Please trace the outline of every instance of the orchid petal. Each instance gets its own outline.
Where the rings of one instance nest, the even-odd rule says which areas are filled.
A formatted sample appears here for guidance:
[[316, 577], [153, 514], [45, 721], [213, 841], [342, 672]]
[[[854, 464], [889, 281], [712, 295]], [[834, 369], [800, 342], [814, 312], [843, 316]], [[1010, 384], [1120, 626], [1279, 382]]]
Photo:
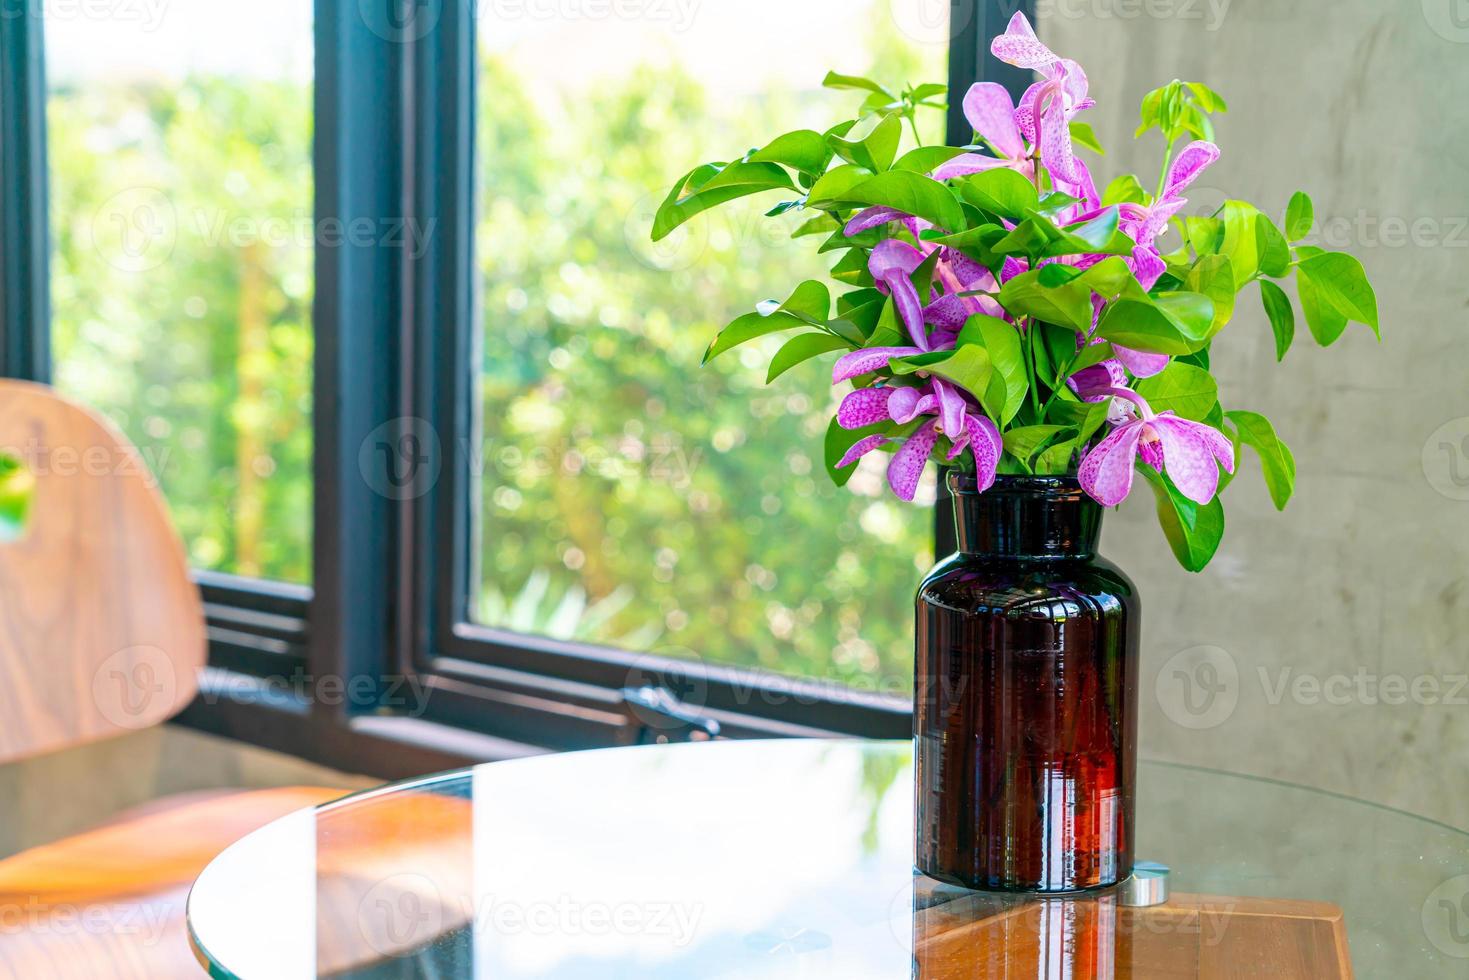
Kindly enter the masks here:
[[896, 423], [904, 424], [921, 414], [932, 411], [936, 407], [937, 401], [936, 397], [925, 389], [908, 387], [896, 388], [888, 402], [889, 417]]
[[881, 280], [896, 272], [910, 277], [923, 263], [926, 256], [916, 248], [896, 238], [889, 238], [875, 246], [869, 260], [869, 271], [875, 279]]
[[886, 366], [891, 359], [919, 354], [924, 352], [915, 347], [879, 347], [854, 351], [839, 358], [833, 367], [833, 384], [837, 384], [855, 377], [870, 373]]
[[1060, 59], [1056, 68], [1053, 69], [1054, 77], [1060, 81], [1067, 100], [1068, 118], [1081, 111], [1095, 107], [1095, 101], [1088, 98], [1088, 80], [1084, 71], [1078, 63], [1069, 59]]
[[1100, 203], [1100, 196], [1096, 188], [1093, 176], [1084, 161], [1077, 160], [1075, 164], [1078, 179], [1074, 181], [1061, 181], [1059, 189], [1077, 198], [1080, 203], [1076, 206], [1074, 215], [1063, 219], [1061, 223], [1066, 224], [1082, 220], [1084, 212], [1096, 211], [1099, 215], [1102, 210]]
[[933, 448], [937, 441], [936, 421], [929, 421], [914, 432], [894, 455], [888, 469], [888, 482], [895, 495], [905, 501], [911, 502], [914, 498], [918, 484]]
[[1161, 441], [1155, 440], [1151, 441], [1139, 441], [1139, 454], [1143, 461], [1157, 472], [1162, 473], [1164, 468], [1164, 454]]
[[914, 343], [923, 353], [931, 349], [925, 328], [923, 307], [919, 299], [917, 291], [908, 275], [895, 271], [881, 281], [889, 287], [901, 319]]
[[1166, 263], [1152, 246], [1137, 245], [1134, 248], [1129, 265], [1143, 290], [1151, 289], [1167, 270]]
[[1126, 384], [1126, 376], [1121, 363], [1113, 358], [1087, 367], [1074, 373], [1068, 380], [1068, 384], [1083, 401], [1096, 402], [1113, 396], [1101, 390]]
[[936, 328], [930, 334], [932, 350], [937, 351], [944, 351], [951, 350], [955, 345], [963, 325]]
[[1054, 92], [1042, 112], [1040, 123], [1041, 155], [1043, 163], [1053, 175], [1065, 181], [1072, 182], [1079, 180], [1067, 116], [1060, 92]]
[[981, 82], [971, 86], [963, 101], [964, 115], [976, 132], [1002, 156], [1015, 161], [1025, 156], [1024, 142], [1015, 121], [1015, 105], [1007, 89], [1002, 85], [992, 82]]
[[1029, 22], [1023, 13], [1017, 12], [1010, 21], [1005, 34], [995, 37], [991, 45], [991, 53], [1000, 60], [1018, 67], [1032, 69], [1044, 68], [1058, 61], [1058, 57], [1037, 38]]
[[1234, 445], [1223, 433], [1209, 425], [1202, 423], [1191, 423], [1195, 432], [1200, 436], [1218, 461], [1228, 473], [1234, 473], [1235, 465]]
[[995, 169], [1015, 166], [1012, 161], [975, 153], [966, 153], [952, 159], [933, 171], [932, 178], [938, 181], [945, 181], [953, 178]]
[[896, 220], [901, 220], [910, 217], [906, 213], [892, 208], [882, 207], [871, 207], [857, 213], [844, 227], [844, 235], [851, 237], [863, 232], [889, 223]]
[[1015, 122], [1024, 140], [1028, 143], [1034, 144], [1036, 137], [1036, 105], [1039, 94], [1045, 83], [1035, 82], [1028, 87], [1022, 95], [1016, 107], [1015, 114]]
[[953, 438], [960, 436], [965, 432], [965, 416], [969, 407], [957, 387], [939, 379], [935, 379], [931, 382], [938, 401], [940, 419], [943, 433]]
[[[966, 298], [951, 294], [941, 297], [925, 309], [925, 315], [928, 322], [946, 333], [955, 332], [962, 327], [974, 310], [970, 308]], [[937, 331], [929, 337], [932, 348], [938, 349], [942, 346], [939, 342], [939, 334]]]
[[1195, 181], [1199, 175], [1220, 157], [1219, 147], [1211, 142], [1198, 140], [1189, 144], [1181, 151], [1170, 169], [1163, 196], [1166, 198], [1175, 196]]
[[910, 277], [925, 260], [925, 256], [917, 249], [897, 239], [888, 239], [875, 246], [869, 261], [869, 269], [875, 280], [887, 287], [893, 297], [900, 316], [915, 345], [925, 352], [930, 349], [924, 325], [923, 305]]
[[986, 417], [970, 413], [965, 416], [965, 434], [956, 441], [947, 459], [956, 459], [967, 447], [975, 458], [977, 487], [981, 492], [990, 488], [995, 480], [999, 462], [1003, 449], [1003, 441], [994, 423]]
[[1080, 464], [1078, 476], [1084, 491], [1106, 507], [1115, 506], [1126, 498], [1131, 488], [1133, 477], [1133, 465], [1144, 423], [1140, 420], [1134, 420], [1118, 427], [1087, 454]]
[[1168, 365], [1170, 361], [1169, 355], [1137, 351], [1114, 344], [1114, 352], [1118, 360], [1137, 378], [1145, 378], [1154, 376], [1162, 372]]
[[1169, 477], [1181, 494], [1199, 504], [1207, 504], [1213, 499], [1218, 485], [1218, 469], [1212, 449], [1195, 430], [1196, 424], [1164, 412], [1145, 423], [1148, 432], [1155, 436], [1162, 446], [1164, 466]]
[[857, 429], [889, 419], [888, 402], [894, 390], [886, 387], [873, 387], [854, 390], [843, 399], [836, 416], [839, 425], [845, 429]]
[[835, 468], [840, 469], [851, 465], [859, 459], [879, 447], [887, 441], [887, 437], [882, 435], [872, 435], [857, 441], [838, 462]]

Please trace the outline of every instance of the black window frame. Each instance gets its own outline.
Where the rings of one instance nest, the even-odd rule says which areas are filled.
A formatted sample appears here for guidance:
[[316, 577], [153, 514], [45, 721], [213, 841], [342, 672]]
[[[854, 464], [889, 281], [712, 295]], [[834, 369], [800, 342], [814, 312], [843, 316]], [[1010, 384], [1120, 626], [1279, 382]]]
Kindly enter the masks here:
[[[472, 4], [449, 0], [410, 8], [435, 19], [430, 29], [391, 41], [365, 23], [358, 0], [315, 0], [315, 214], [317, 220], [411, 221], [434, 231], [424, 252], [349, 244], [316, 248], [313, 580], [310, 588], [200, 571], [211, 657], [197, 698], [177, 720], [182, 724], [341, 768], [389, 778], [520, 755], [711, 733], [737, 737], [831, 735], [907, 738], [912, 726], [907, 702], [747, 670], [696, 664], [471, 625], [467, 610], [477, 515], [468, 455], [455, 449], [477, 439], [474, 376], [480, 355], [479, 283], [474, 272], [476, 28]], [[0, 17], [0, 375], [44, 381], [49, 379], [49, 301], [42, 0], [27, 0], [25, 16]], [[987, 41], [1017, 9], [1033, 15], [1033, 0], [951, 0], [950, 91], [961, 93], [975, 80], [999, 81], [1018, 94], [1031, 78], [987, 57]], [[420, 496], [394, 500], [373, 490], [359, 469], [359, 450], [386, 431], [412, 431], [435, 453], [439, 475]], [[674, 700], [656, 707], [625, 698], [625, 691], [650, 683], [673, 690]], [[953, 550], [947, 496], [934, 510], [938, 553]], [[972, 135], [956, 98], [947, 122], [951, 142], [966, 143]]]

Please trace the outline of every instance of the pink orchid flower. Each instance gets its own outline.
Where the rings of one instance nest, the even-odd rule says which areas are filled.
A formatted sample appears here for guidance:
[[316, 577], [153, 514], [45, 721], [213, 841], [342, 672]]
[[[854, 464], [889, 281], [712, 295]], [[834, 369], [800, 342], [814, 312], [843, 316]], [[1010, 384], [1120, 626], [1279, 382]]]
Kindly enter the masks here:
[[1055, 178], [1073, 182], [1079, 179], [1069, 125], [1076, 114], [1095, 105], [1088, 95], [1088, 79], [1077, 62], [1057, 56], [1037, 38], [1024, 13], [1017, 12], [1009, 23], [1006, 33], [995, 38], [990, 49], [994, 56], [1009, 64], [1038, 71], [1047, 76], [1027, 89], [1016, 111], [1016, 122], [1022, 134], [1034, 145], [1040, 145], [1042, 161]]
[[998, 83], [977, 83], [970, 88], [963, 101], [964, 114], [973, 129], [994, 151], [996, 156], [971, 153], [961, 155], [937, 168], [932, 175], [935, 180], [944, 180], [998, 168], [1014, 169], [1030, 180], [1034, 179], [1035, 169], [1024, 138], [1016, 121], [1016, 108], [1008, 91]]
[[[903, 424], [928, 413], [937, 416], [914, 431], [894, 454], [886, 475], [893, 494], [906, 501], [913, 501], [923, 471], [940, 436], [948, 435], [953, 445], [946, 459], [955, 460], [968, 448], [974, 459], [979, 490], [993, 486], [1004, 443], [994, 422], [974, 409], [958, 387], [939, 378], [929, 378], [922, 387], [875, 387], [858, 389], [846, 395], [837, 413], [838, 425], [850, 430], [889, 420]], [[872, 435], [856, 442], [837, 464], [838, 469], [849, 466], [892, 440], [882, 435]]]
[[1234, 473], [1233, 444], [1219, 431], [1207, 425], [1182, 418], [1169, 411], [1155, 414], [1143, 398], [1126, 388], [1110, 388], [1105, 393], [1130, 402], [1137, 408], [1137, 416], [1119, 425], [1081, 460], [1078, 477], [1084, 490], [1104, 506], [1114, 506], [1123, 501], [1131, 490], [1135, 458], [1139, 456], [1158, 472], [1166, 472], [1183, 496], [1199, 504], [1208, 504], [1217, 492], [1220, 464], [1227, 472]]

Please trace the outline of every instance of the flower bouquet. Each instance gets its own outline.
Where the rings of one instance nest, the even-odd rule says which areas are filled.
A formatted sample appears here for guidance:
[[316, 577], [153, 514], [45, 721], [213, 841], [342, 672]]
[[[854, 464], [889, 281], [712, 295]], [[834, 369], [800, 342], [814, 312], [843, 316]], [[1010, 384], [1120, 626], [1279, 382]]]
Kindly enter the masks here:
[[1277, 281], [1294, 278], [1302, 318], [1316, 342], [1328, 346], [1354, 321], [1378, 331], [1376, 298], [1358, 259], [1303, 243], [1314, 225], [1311, 199], [1297, 192], [1279, 223], [1250, 203], [1230, 199], [1213, 214], [1186, 214], [1186, 191], [1218, 158], [1210, 116], [1227, 110], [1224, 99], [1202, 83], [1175, 81], [1146, 95], [1136, 136], [1159, 132], [1164, 150], [1156, 182], [1122, 173], [1100, 189], [1081, 153], [1102, 151], [1082, 114], [1094, 105], [1082, 67], [1051, 52], [1019, 13], [991, 46], [998, 59], [1039, 74], [1017, 104], [1000, 84], [976, 83], [962, 99], [975, 139], [966, 147], [903, 144], [917, 112], [944, 108], [945, 85], [917, 85], [895, 92], [867, 78], [830, 74], [825, 85], [866, 92], [860, 115], [823, 131], [791, 131], [731, 161], [700, 165], [678, 182], [656, 214], [652, 237], [660, 239], [700, 212], [752, 194], [779, 192], [785, 197], [768, 214], [810, 213], [794, 233], [835, 257], [830, 276], [844, 291], [834, 299], [829, 285], [812, 280], [734, 320], [713, 339], [706, 360], [768, 333], [797, 331], [772, 358], [770, 378], [822, 354], [838, 352], [832, 382], [853, 384], [828, 430], [824, 457], [833, 480], [844, 485], [858, 459], [874, 451], [893, 454], [886, 471], [894, 494], [910, 501], [930, 460], [971, 473], [980, 492], [1001, 476], [1074, 476], [1088, 495], [1106, 507], [1124, 500], [1139, 472], [1156, 494], [1161, 525], [1180, 564], [1198, 572], [1215, 554], [1225, 525], [1218, 495], [1232, 477], [1242, 444], [1257, 452], [1273, 502], [1282, 509], [1293, 492], [1295, 460], [1271, 423], [1256, 412], [1222, 407], [1210, 368], [1210, 345], [1232, 318], [1242, 290], [1257, 289], [1282, 359], [1295, 338], [1295, 306]]
[[886, 451], [892, 492], [911, 501], [930, 460], [948, 467], [959, 547], [922, 582], [917, 595], [915, 714], [916, 867], [927, 875], [972, 888], [1051, 892], [1110, 887], [1130, 873], [1133, 861], [1140, 611], [1134, 585], [1096, 552], [1104, 509], [1124, 500], [1141, 474], [1156, 496], [1158, 517], [1176, 558], [1190, 571], [1203, 569], [1218, 549], [1224, 523], [1219, 493], [1233, 477], [1243, 445], [1257, 452], [1272, 500], [1283, 508], [1293, 492], [1296, 463], [1271, 423], [1258, 413], [1221, 406], [1210, 351], [1246, 289], [1257, 288], [1281, 359], [1294, 341], [1297, 307], [1277, 282], [1293, 277], [1299, 308], [1313, 339], [1329, 346], [1353, 320], [1378, 331], [1377, 303], [1360, 261], [1307, 244], [1314, 208], [1304, 192], [1292, 196], [1281, 224], [1251, 204], [1230, 199], [1212, 213], [1188, 214], [1186, 193], [1219, 156], [1210, 116], [1227, 110], [1223, 99], [1203, 83], [1173, 81], [1145, 96], [1137, 135], [1161, 134], [1163, 160], [1157, 182], [1122, 173], [1100, 189], [1081, 153], [1102, 151], [1082, 114], [1094, 105], [1082, 67], [1053, 53], [1018, 13], [991, 48], [999, 59], [1039, 74], [1017, 103], [1002, 85], [976, 83], [962, 101], [975, 138], [964, 147], [903, 145], [918, 112], [944, 107], [945, 85], [919, 85], [893, 91], [869, 79], [831, 74], [826, 85], [866, 92], [860, 115], [822, 132], [794, 130], [731, 161], [698, 166], [678, 182], [655, 216], [655, 239], [707, 209], [759, 192], [784, 195], [769, 214], [809, 214], [794, 232], [834, 256], [830, 286], [812, 280], [734, 320], [713, 339], [705, 360], [767, 334], [795, 331], [774, 354], [768, 377], [834, 352], [833, 384], [852, 384], [826, 434], [825, 465], [840, 486], [863, 456]]

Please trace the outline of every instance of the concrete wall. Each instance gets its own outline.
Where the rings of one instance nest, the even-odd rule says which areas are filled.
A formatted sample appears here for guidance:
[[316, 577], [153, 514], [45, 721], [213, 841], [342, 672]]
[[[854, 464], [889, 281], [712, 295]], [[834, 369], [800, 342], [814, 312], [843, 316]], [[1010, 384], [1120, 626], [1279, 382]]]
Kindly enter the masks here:
[[1223, 157], [1189, 196], [1207, 212], [1229, 197], [1244, 198], [1279, 216], [1293, 190], [1306, 189], [1317, 201], [1317, 244], [1358, 254], [1376, 285], [1382, 316], [1382, 344], [1357, 325], [1330, 351], [1316, 347], [1302, 325], [1285, 364], [1276, 366], [1271, 333], [1253, 286], [1242, 297], [1241, 312], [1215, 345], [1215, 364], [1226, 406], [1267, 414], [1294, 450], [1300, 467], [1297, 495], [1283, 515], [1273, 509], [1253, 458], [1225, 498], [1228, 522], [1224, 547], [1204, 575], [1191, 576], [1177, 568], [1156, 526], [1145, 488], [1107, 520], [1104, 548], [1140, 585], [1145, 608], [1142, 745], [1145, 755], [1314, 785], [1469, 827], [1469, 546], [1469, 4], [1455, 0], [1040, 0], [1038, 32], [1058, 53], [1085, 66], [1099, 106], [1087, 116], [1112, 151], [1097, 168], [1099, 183], [1125, 169], [1157, 179], [1161, 146], [1156, 136], [1131, 141], [1143, 93], [1176, 77], [1207, 82], [1227, 97], [1232, 110], [1217, 123]]

